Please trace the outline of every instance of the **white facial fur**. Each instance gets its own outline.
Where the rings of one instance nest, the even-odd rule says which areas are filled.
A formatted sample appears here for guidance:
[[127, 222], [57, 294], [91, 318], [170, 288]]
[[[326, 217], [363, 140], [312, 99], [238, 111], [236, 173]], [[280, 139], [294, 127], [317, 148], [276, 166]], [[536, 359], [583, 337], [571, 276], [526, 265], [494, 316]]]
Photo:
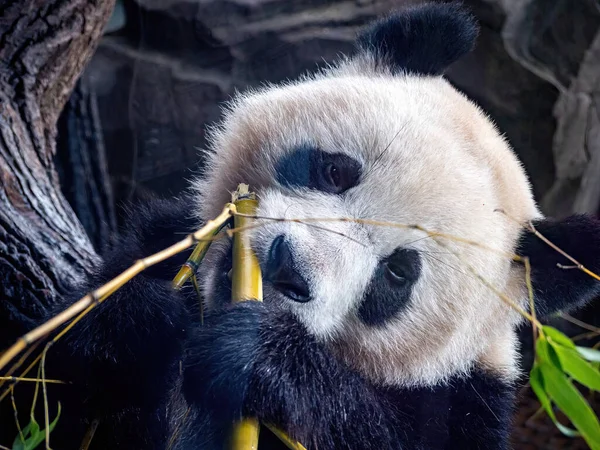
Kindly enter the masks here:
[[[369, 60], [348, 61], [326, 73], [283, 86], [272, 86], [242, 95], [232, 102], [222, 123], [212, 131], [212, 140], [205, 175], [195, 182], [201, 219], [216, 217], [239, 182], [247, 183], [259, 194], [259, 216], [279, 218], [353, 218], [419, 225], [427, 229], [460, 237], [509, 253], [513, 252], [521, 228], [515, 223], [540, 217], [523, 170], [511, 150], [481, 111], [440, 77], [394, 76], [373, 70]], [[274, 238], [285, 233], [314, 297], [306, 304], [277, 297], [314, 335], [331, 346], [339, 356], [374, 380], [392, 384], [413, 385], [432, 384], [477, 365], [493, 370], [510, 379], [516, 375], [516, 338], [514, 328], [520, 318], [465, 267], [465, 261], [490, 283], [520, 304], [526, 301], [522, 275], [506, 256], [449, 239], [442, 239], [443, 246], [416, 229], [368, 225], [353, 222], [332, 221], [316, 223], [320, 228], [291, 222], [269, 222], [252, 233], [252, 244], [263, 262]], [[328, 152], [345, 153], [363, 164], [363, 176], [359, 184], [340, 196], [307, 190], [294, 191], [281, 187], [275, 180], [275, 165], [284, 155], [308, 143]], [[366, 326], [355, 315], [379, 259], [404, 246], [420, 251], [422, 268], [408, 307], [381, 327]], [[211, 297], [215, 273], [209, 270], [204, 287], [207, 299]], [[225, 246], [217, 245], [208, 253], [205, 267], [209, 267]]]

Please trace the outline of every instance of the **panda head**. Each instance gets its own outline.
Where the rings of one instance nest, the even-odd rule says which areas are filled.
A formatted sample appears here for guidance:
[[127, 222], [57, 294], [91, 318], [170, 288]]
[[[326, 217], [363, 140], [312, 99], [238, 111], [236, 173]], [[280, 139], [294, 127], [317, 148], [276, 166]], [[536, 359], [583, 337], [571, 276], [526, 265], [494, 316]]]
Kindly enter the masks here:
[[[329, 345], [343, 359], [369, 377], [380, 382], [407, 385], [431, 384], [479, 365], [509, 379], [516, 375], [516, 337], [514, 329], [521, 317], [465, 266], [465, 262], [497, 289], [525, 308], [528, 303], [523, 268], [507, 258], [523, 240], [522, 222], [542, 219], [523, 169], [510, 148], [486, 116], [441, 76], [445, 68], [473, 47], [478, 28], [469, 14], [455, 4], [427, 4], [395, 14], [374, 25], [358, 37], [356, 54], [319, 73], [284, 85], [269, 86], [237, 96], [229, 105], [223, 121], [214, 128], [205, 173], [195, 184], [200, 199], [199, 212], [204, 221], [217, 215], [239, 182], [248, 183], [259, 197], [258, 216], [289, 219], [339, 218], [364, 219], [371, 221], [283, 222], [263, 220], [264, 225], [251, 231], [251, 241], [263, 269], [265, 299], [293, 312], [312, 334]], [[217, 298], [226, 285], [228, 243], [218, 242], [212, 246], [204, 266], [206, 298]], [[448, 238], [434, 238], [412, 227], [380, 226], [374, 222], [414, 224], [433, 231], [482, 243], [499, 251], [495, 252]]]

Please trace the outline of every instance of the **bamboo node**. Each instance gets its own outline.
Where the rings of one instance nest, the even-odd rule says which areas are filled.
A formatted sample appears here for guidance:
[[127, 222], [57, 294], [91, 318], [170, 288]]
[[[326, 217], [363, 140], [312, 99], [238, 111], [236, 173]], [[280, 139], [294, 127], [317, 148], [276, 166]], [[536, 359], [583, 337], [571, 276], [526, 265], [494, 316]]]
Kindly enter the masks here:
[[96, 291], [94, 291], [89, 294], [91, 299], [92, 299], [92, 303], [95, 307], [96, 306], [100, 303], [100, 297]]
[[249, 199], [255, 200], [256, 196], [254, 192], [250, 192], [248, 184], [240, 183], [237, 188], [237, 190], [232, 193], [232, 204], [240, 200]]

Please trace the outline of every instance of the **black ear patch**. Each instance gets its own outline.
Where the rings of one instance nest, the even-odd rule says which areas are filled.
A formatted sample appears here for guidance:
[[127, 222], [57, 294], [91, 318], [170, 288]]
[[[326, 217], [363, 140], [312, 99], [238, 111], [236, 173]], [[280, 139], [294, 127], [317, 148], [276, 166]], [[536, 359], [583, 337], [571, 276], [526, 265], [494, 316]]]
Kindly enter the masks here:
[[473, 48], [479, 31], [478, 25], [472, 15], [466, 11], [460, 3], [428, 3], [396, 13], [376, 23], [360, 35], [356, 41], [359, 48], [374, 55], [378, 64], [386, 66], [394, 73], [405, 72], [424, 75], [441, 75], [447, 67]]
[[[560, 268], [557, 264], [568, 267], [574, 264], [529, 231], [523, 231], [516, 254], [529, 257], [531, 265], [531, 273], [536, 311], [542, 317], [564, 310], [568, 310], [582, 305], [596, 298], [600, 298], [600, 282], [578, 269], [574, 268]], [[544, 220], [533, 223], [537, 231], [592, 272], [600, 275], [600, 221], [594, 217], [583, 215], [575, 215], [561, 221]]]

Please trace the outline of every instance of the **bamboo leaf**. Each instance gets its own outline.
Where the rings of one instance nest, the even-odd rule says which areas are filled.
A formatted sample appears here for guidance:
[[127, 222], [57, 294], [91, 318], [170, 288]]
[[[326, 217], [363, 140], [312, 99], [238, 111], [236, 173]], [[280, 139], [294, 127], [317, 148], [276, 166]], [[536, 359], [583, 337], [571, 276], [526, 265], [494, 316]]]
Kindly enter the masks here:
[[57, 415], [53, 421], [53, 422], [49, 424], [49, 431], [52, 432], [57, 424], [61, 414], [61, 404], [62, 403], [58, 402], [58, 408]]
[[565, 435], [569, 437], [577, 437], [581, 435], [577, 431], [565, 426], [559, 422], [555, 415], [550, 398], [548, 396], [545, 391], [543, 383], [543, 378], [538, 364], [535, 363], [530, 373], [530, 384], [534, 392], [540, 401], [542, 406], [557, 428]]
[[563, 370], [574, 379], [583, 385], [595, 391], [600, 391], [600, 373], [596, 370], [587, 362], [583, 358], [576, 350], [572, 350], [558, 345], [551, 344], [557, 355], [560, 360]]
[[576, 346], [576, 349], [579, 354], [584, 358], [589, 361], [596, 362], [600, 362], [600, 351], [596, 350], [596, 349], [578, 346]]
[[[40, 428], [32, 415], [31, 420], [29, 424], [22, 430], [26, 441], [22, 441], [20, 433], [13, 443], [12, 450], [34, 450], [45, 440], [46, 430], [40, 430]], [[57, 416], [49, 426], [49, 432], [52, 432], [59, 420], [61, 412], [61, 405], [59, 402]]]
[[30, 427], [31, 429], [31, 424], [29, 424], [21, 430], [21, 433], [18, 433], [16, 438], [15, 439], [12, 446], [12, 450], [23, 450], [25, 449], [26, 441], [27, 436], [28, 438]]
[[541, 363], [545, 363], [550, 364], [554, 366], [562, 372], [562, 366], [560, 360], [553, 347], [549, 343], [547, 339], [543, 336], [540, 336], [537, 341], [536, 346], [536, 353], [540, 359]]
[[600, 425], [597, 418], [587, 402], [575, 387], [571, 381], [567, 379], [566, 375], [554, 365], [543, 361], [539, 366], [544, 384], [545, 390], [549, 397], [565, 414], [581, 434], [592, 450], [600, 450]]
[[546, 325], [542, 327], [543, 333], [553, 341], [559, 344], [568, 348], [575, 349], [576, 347], [572, 340], [567, 336], [557, 329]]

